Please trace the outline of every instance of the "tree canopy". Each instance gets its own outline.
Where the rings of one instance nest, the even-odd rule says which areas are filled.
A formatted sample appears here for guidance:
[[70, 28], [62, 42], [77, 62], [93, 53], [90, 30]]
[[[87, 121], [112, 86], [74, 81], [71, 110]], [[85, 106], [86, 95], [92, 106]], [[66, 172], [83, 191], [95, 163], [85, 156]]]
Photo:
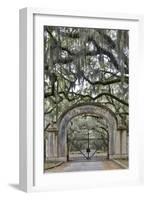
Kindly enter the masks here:
[[126, 30], [116, 30], [106, 29], [88, 28], [44, 26], [44, 108], [45, 130], [50, 126], [56, 123], [63, 111], [64, 111], [74, 104], [89, 102], [98, 102], [110, 108], [115, 113], [117, 118], [120, 118], [123, 124], [128, 125], [128, 109], [129, 101], [128, 103], [129, 81], [129, 32]]

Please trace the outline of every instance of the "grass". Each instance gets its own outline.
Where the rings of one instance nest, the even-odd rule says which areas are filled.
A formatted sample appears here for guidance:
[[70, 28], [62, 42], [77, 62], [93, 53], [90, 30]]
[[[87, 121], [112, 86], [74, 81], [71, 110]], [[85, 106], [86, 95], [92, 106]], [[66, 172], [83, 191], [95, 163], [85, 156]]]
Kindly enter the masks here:
[[49, 160], [51, 161], [46, 161], [44, 165], [44, 170], [50, 169], [58, 166], [62, 164], [64, 162], [58, 161], [53, 161]]
[[127, 167], [129, 166], [129, 164], [128, 159], [124, 158], [125, 159], [121, 158], [119, 159], [115, 159], [117, 160], [121, 163]]

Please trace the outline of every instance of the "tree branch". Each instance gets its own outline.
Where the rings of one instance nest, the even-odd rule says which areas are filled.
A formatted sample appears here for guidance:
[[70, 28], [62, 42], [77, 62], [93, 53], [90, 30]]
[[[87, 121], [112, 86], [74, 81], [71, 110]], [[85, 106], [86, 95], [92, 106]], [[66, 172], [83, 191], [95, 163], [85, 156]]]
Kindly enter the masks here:
[[[112, 80], [98, 81], [93, 82], [89, 80], [85, 75], [84, 78], [84, 79], [92, 85], [97, 85], [97, 84], [105, 86], [106, 85], [108, 85], [120, 82], [122, 81], [121, 78], [116, 78]], [[125, 80], [128, 84], [128, 79], [129, 78], [125, 77]]]

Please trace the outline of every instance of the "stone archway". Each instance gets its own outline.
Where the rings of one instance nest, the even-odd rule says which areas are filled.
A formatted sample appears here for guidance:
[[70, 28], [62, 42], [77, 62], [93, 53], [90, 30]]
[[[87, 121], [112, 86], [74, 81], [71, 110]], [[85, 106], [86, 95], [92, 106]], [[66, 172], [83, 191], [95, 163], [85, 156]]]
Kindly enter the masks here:
[[66, 161], [67, 159], [67, 132], [66, 130], [67, 126], [71, 119], [79, 115], [84, 114], [90, 114], [94, 116], [103, 117], [106, 121], [108, 125], [109, 137], [109, 157], [112, 158], [117, 156], [118, 155], [119, 147], [120, 149], [119, 144], [118, 140], [119, 140], [117, 129], [117, 120], [114, 113], [109, 109], [105, 106], [102, 105], [98, 103], [84, 103], [82, 104], [74, 105], [64, 112], [60, 117], [58, 121], [58, 159], [61, 160]]

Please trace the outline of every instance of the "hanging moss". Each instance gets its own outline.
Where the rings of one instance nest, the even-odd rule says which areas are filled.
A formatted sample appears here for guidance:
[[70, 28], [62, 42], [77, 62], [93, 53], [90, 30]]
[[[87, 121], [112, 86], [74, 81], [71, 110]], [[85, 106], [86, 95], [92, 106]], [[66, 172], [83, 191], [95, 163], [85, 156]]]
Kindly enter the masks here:
[[[61, 100], [56, 110], [56, 121], [62, 111], [66, 108], [74, 103], [87, 102], [100, 102], [104, 103], [106, 100], [110, 102], [114, 95], [114, 102], [120, 105], [127, 102], [127, 98], [128, 88], [125, 97], [122, 92], [128, 83], [126, 80], [126, 68], [125, 59], [128, 59], [124, 53], [124, 49], [128, 51], [128, 31], [118, 30], [89, 29], [85, 28], [59, 27], [50, 27], [45, 31], [50, 31], [52, 36], [48, 33], [48, 37], [44, 41], [45, 45], [44, 50], [46, 52], [46, 56], [44, 57], [45, 69], [45, 80], [48, 85], [48, 89], [46, 89], [45, 96], [46, 97], [45, 101], [52, 102], [51, 108], [55, 106], [55, 102]], [[53, 82], [53, 73], [57, 78], [57, 82], [54, 80]], [[99, 96], [103, 93], [108, 93], [108, 99], [105, 95]], [[51, 88], [51, 87], [53, 85], [55, 86], [53, 94]], [[112, 88], [109, 91], [109, 85]], [[106, 84], [110, 81], [110, 85]], [[49, 77], [50, 83], [48, 80]], [[55, 115], [55, 109], [54, 112]]]

